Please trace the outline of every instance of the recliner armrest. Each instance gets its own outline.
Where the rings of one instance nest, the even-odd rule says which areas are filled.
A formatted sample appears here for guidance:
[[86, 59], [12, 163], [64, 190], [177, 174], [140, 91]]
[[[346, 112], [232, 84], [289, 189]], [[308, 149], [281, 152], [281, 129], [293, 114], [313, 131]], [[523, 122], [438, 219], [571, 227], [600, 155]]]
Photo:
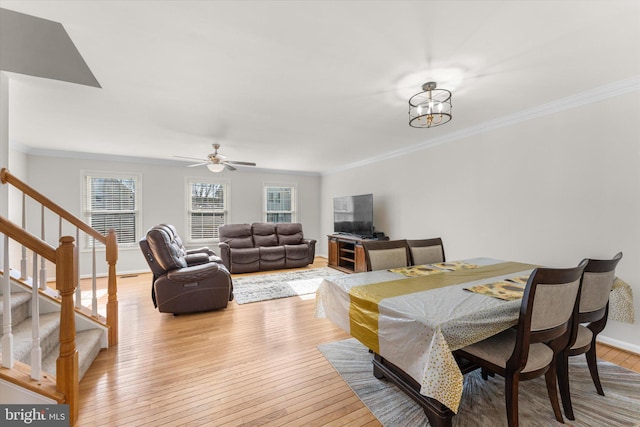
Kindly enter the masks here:
[[184, 283], [197, 282], [211, 277], [211, 276], [219, 271], [227, 272], [223, 265], [213, 262], [209, 262], [207, 263], [188, 267], [170, 271], [166, 275], [167, 278], [172, 281], [178, 283]]
[[190, 249], [186, 250], [186, 254], [188, 255], [195, 254], [199, 254], [201, 253], [206, 254], [210, 256], [213, 255], [217, 255], [214, 251], [207, 247], [200, 247], [202, 248]]
[[209, 262], [209, 255], [205, 253], [193, 253], [189, 254], [186, 254], [184, 258], [187, 264], [187, 266], [190, 266], [202, 264]]

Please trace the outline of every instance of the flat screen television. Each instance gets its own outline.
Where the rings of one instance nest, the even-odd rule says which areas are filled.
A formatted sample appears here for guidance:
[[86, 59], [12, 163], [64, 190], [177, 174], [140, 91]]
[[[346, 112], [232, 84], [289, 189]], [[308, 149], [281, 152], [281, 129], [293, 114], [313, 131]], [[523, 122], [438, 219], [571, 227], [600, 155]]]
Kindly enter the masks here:
[[372, 237], [374, 232], [373, 219], [373, 194], [365, 194], [361, 195], [338, 197], [334, 198], [334, 232], [354, 235], [367, 238]]

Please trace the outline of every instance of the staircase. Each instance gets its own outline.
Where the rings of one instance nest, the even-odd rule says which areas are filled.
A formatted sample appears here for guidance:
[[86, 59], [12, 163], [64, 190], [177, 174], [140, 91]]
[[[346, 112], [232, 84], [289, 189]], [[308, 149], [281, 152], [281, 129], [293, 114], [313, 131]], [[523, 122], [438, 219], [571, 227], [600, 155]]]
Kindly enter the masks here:
[[[117, 236], [113, 228], [102, 234], [10, 173], [4, 167], [0, 171], [0, 183], [11, 186], [22, 193], [22, 220], [20, 225], [0, 215], [0, 259], [0, 322], [2, 326], [0, 370], [0, 404], [17, 403], [61, 403], [69, 405], [69, 422], [72, 427], [77, 422], [79, 399], [79, 382], [102, 348], [118, 345], [118, 310], [116, 268], [118, 253]], [[90, 238], [92, 254], [89, 264], [92, 268], [91, 308], [82, 305], [82, 290], [80, 286], [80, 256], [79, 243]], [[99, 314], [96, 274], [97, 246], [104, 252], [107, 269], [106, 301], [100, 302], [102, 309]], [[39, 203], [40, 227], [30, 227], [40, 229], [40, 237], [33, 234], [26, 225], [26, 207]], [[50, 243], [45, 238], [52, 214], [57, 218], [58, 239]], [[55, 269], [55, 290], [46, 286], [48, 265]], [[19, 270], [26, 274], [29, 260], [33, 265], [33, 279], [22, 278]], [[5, 276], [2, 271], [11, 272]]]
[[[14, 359], [27, 365], [31, 365], [31, 352], [33, 343], [32, 334], [31, 302], [32, 296], [30, 285], [12, 277], [11, 307], [13, 330], [14, 352]], [[42, 356], [42, 374], [52, 377], [56, 377], [56, 361], [60, 352], [60, 302], [46, 295], [39, 295], [40, 313], [38, 317], [40, 332], [40, 344]], [[78, 375], [81, 380], [102, 348], [107, 348], [108, 330], [103, 326], [98, 324], [78, 313], [76, 317], [76, 347], [78, 351]], [[3, 295], [0, 295], [0, 325], [3, 320]]]

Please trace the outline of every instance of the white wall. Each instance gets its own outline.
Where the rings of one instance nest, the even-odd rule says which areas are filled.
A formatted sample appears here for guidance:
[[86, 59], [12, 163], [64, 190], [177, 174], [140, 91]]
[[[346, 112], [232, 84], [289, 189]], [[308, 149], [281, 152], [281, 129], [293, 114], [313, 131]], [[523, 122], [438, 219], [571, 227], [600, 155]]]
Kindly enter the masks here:
[[[393, 239], [443, 237], [447, 259], [453, 260], [481, 256], [552, 266], [573, 266], [583, 258], [609, 258], [621, 250], [625, 255], [617, 269], [617, 275], [632, 285], [634, 291], [636, 316], [640, 320], [640, 163], [640, 93], [635, 92], [480, 134], [399, 157], [379, 163], [322, 176], [322, 235], [332, 233], [332, 198], [341, 195], [374, 193], [374, 225]], [[611, 321], [602, 335], [622, 342], [626, 347], [640, 352], [640, 331], [638, 326]], [[320, 251], [326, 252], [327, 241], [323, 238]], [[415, 131], [428, 133], [429, 129]]]
[[[9, 100], [8, 77], [4, 72], [0, 72], [0, 168], [4, 167], [8, 167], [8, 152], [9, 148], [8, 129], [9, 115], [8, 106]], [[8, 190], [5, 185], [0, 185], [0, 216], [7, 217], [8, 213]], [[3, 270], [5, 270], [4, 262], [5, 250], [4, 236], [0, 242], [0, 260]]]
[[[137, 163], [121, 161], [107, 161], [32, 155], [28, 155], [27, 183], [65, 209], [82, 219], [82, 170], [91, 170], [141, 174], [141, 220], [138, 238], [142, 237], [148, 228], [160, 223], [170, 223], [175, 225], [180, 235], [186, 237], [186, 198], [185, 193], [187, 177], [200, 177], [211, 178], [213, 174], [206, 168], [189, 168], [168, 163]], [[318, 239], [320, 235], [320, 175], [269, 172], [240, 169], [233, 172], [225, 172], [216, 176], [228, 183], [230, 187], [228, 203], [230, 207], [229, 223], [262, 222], [263, 183], [286, 183], [296, 185], [298, 193], [298, 222], [302, 222], [305, 237]], [[134, 248], [119, 248], [118, 274], [149, 270], [137, 244]], [[28, 230], [40, 236], [40, 211], [28, 207]], [[46, 240], [57, 247], [58, 227], [57, 218], [47, 218]], [[82, 252], [80, 262], [82, 276], [91, 272], [90, 252]], [[97, 254], [99, 274], [107, 273], [103, 250]], [[217, 251], [217, 242], [194, 244], [199, 247], [206, 245]], [[63, 234], [74, 234], [73, 230], [63, 230]], [[52, 278], [53, 269], [47, 275]]]
[[[10, 80], [5, 72], [0, 72], [0, 168], [6, 167], [12, 174], [22, 179], [26, 173], [26, 156], [10, 147], [9, 138], [9, 96]], [[0, 215], [17, 224], [21, 224], [21, 193], [8, 185], [0, 185]], [[12, 254], [20, 251], [21, 246], [14, 241], [10, 240], [9, 253]], [[0, 259], [3, 260], [4, 242], [0, 246]], [[20, 265], [15, 266], [11, 261], [9, 265], [16, 268]]]

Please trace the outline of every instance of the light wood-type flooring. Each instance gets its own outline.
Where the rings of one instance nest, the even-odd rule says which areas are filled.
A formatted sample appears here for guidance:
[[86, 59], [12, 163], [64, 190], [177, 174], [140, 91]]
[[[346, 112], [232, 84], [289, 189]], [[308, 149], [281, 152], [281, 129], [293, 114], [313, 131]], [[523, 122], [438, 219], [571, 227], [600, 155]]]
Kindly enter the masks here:
[[[356, 396], [316, 348], [317, 344], [349, 338], [347, 334], [327, 320], [314, 318], [314, 300], [296, 297], [239, 305], [232, 301], [225, 310], [189, 315], [175, 316], [155, 311], [150, 297], [151, 273], [118, 277], [118, 290], [120, 331], [119, 344], [100, 353], [80, 384], [80, 411], [77, 426], [211, 426], [226, 425], [307, 426], [320, 425], [377, 426], [381, 425]], [[598, 349], [598, 356], [640, 373], [640, 356], [601, 345]], [[312, 268], [326, 266], [326, 259], [318, 257]]]

